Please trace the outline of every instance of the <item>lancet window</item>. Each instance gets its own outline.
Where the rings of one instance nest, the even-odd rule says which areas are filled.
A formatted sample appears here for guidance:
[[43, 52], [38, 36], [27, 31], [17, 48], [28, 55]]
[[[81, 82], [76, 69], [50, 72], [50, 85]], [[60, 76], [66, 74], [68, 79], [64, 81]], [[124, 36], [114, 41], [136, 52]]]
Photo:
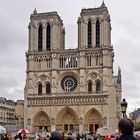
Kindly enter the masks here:
[[42, 44], [43, 36], [42, 33], [43, 35], [43, 30], [42, 25], [39, 25], [38, 32], [38, 51], [42, 51]]
[[100, 47], [100, 24], [98, 19], [96, 22], [96, 47]]
[[39, 83], [38, 86], [38, 95], [42, 95], [42, 83]]
[[51, 92], [51, 87], [49, 83], [47, 83], [46, 86], [46, 93], [48, 96]]
[[51, 48], [51, 29], [50, 24], [47, 25], [46, 36], [46, 50], [50, 50]]
[[89, 81], [88, 84], [88, 93], [91, 94], [92, 92], [92, 81]]
[[102, 90], [101, 89], [100, 81], [97, 81], [96, 84], [96, 93], [98, 93]]
[[92, 46], [92, 25], [90, 20], [89, 19], [88, 26], [88, 37], [87, 35], [88, 39], [87, 37], [88, 41], [88, 48], [91, 48]]

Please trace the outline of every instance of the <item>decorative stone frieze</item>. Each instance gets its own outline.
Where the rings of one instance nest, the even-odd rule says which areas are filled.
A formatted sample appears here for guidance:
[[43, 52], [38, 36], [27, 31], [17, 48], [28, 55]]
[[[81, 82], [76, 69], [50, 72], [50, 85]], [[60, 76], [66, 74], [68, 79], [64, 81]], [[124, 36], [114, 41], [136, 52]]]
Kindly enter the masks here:
[[55, 106], [68, 105], [66, 106], [75, 105], [102, 105], [107, 104], [107, 100], [109, 95], [74, 95], [68, 96], [70, 95], [64, 96], [60, 96], [60, 95], [58, 96], [53, 96], [45, 97], [47, 96], [41, 97], [28, 97], [28, 107], [39, 106]]

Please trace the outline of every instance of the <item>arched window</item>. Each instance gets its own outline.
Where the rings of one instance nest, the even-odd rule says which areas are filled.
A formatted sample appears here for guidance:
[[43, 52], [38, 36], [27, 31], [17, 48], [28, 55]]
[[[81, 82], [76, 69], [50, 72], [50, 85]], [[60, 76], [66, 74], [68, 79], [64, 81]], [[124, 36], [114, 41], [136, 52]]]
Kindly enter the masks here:
[[42, 95], [42, 84], [40, 82], [38, 85], [38, 95]]
[[96, 93], [99, 93], [101, 90], [101, 86], [99, 81], [97, 81], [96, 84]]
[[38, 31], [38, 51], [42, 51], [42, 42], [43, 36], [42, 35], [43, 31], [42, 33], [43, 29], [41, 25], [40, 24]]
[[88, 41], [88, 48], [91, 48], [92, 46], [92, 25], [90, 20], [89, 19], [88, 26], [88, 39], [87, 37]]
[[50, 50], [51, 48], [51, 29], [50, 24], [47, 25], [46, 36], [46, 50]]
[[92, 93], [92, 81], [89, 81], [88, 84], [88, 92], [89, 94]]
[[48, 96], [51, 92], [51, 87], [49, 83], [47, 83], [46, 86], [46, 93]]
[[100, 24], [98, 19], [96, 22], [96, 47], [100, 47]]

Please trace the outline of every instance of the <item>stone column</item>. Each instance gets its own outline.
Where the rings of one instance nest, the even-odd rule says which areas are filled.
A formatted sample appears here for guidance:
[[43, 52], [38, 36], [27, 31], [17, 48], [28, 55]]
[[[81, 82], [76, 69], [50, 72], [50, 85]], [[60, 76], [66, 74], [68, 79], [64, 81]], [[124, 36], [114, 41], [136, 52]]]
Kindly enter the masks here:
[[56, 131], [56, 127], [55, 120], [53, 117], [51, 120], [51, 131]]
[[79, 132], [83, 131], [84, 129], [83, 122], [83, 118], [81, 116], [79, 119]]
[[51, 131], [56, 131], [56, 125], [51, 125]]

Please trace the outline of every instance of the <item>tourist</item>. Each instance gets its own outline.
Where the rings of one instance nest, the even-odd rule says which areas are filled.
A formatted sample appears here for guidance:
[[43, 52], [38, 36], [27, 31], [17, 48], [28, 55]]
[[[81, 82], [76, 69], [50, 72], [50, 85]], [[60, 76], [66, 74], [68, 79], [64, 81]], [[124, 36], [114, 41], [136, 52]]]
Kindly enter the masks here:
[[23, 140], [27, 140], [27, 135], [25, 133], [23, 136]]
[[46, 140], [49, 140], [50, 138], [48, 134], [46, 137]]
[[18, 138], [21, 140], [22, 140], [22, 136], [20, 132], [18, 135]]
[[106, 135], [103, 140], [111, 140], [111, 138], [107, 135]]
[[117, 134], [116, 136], [116, 140], [120, 140], [120, 135]]
[[113, 135], [110, 136], [111, 140], [116, 140], [115, 136]]
[[134, 124], [131, 119], [125, 118], [124, 118], [120, 120], [118, 124], [119, 133], [121, 133], [120, 140], [138, 140], [134, 137], [133, 133], [134, 129]]
[[8, 134], [6, 133], [4, 133], [2, 139], [3, 140], [8, 140]]

